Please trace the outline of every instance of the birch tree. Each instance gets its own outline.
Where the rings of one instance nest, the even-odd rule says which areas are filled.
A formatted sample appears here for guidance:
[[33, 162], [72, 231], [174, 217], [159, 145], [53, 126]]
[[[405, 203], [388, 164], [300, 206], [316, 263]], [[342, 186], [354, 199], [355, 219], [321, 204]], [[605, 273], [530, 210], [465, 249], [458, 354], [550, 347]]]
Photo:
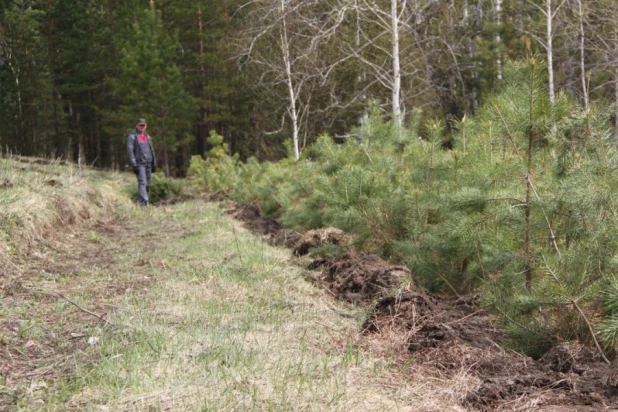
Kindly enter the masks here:
[[248, 16], [252, 23], [242, 34], [241, 52], [239, 58], [242, 64], [240, 69], [255, 70], [259, 73], [256, 86], [275, 97], [278, 91], [285, 91], [278, 96], [283, 105], [280, 115], [280, 125], [278, 129], [263, 131], [267, 134], [282, 133], [286, 128], [286, 121], [289, 121], [295, 160], [299, 159], [307, 139], [307, 131], [306, 124], [311, 113], [319, 107], [320, 103], [314, 101], [314, 92], [323, 85], [332, 71], [333, 64], [322, 57], [322, 47], [334, 36], [346, 13], [348, 7], [332, 8], [320, 1], [294, 0], [271, 0], [269, 1], [251, 1], [242, 7], [252, 9]]
[[498, 80], [503, 80], [502, 65], [502, 58], [500, 50], [502, 43], [502, 39], [500, 34], [499, 29], [502, 25], [502, 4], [503, 0], [494, 0], [493, 4], [494, 6], [494, 17], [495, 23], [498, 28], [494, 38], [498, 51], [496, 62], [497, 70], [497, 76]]
[[589, 4], [584, 0], [567, 0], [565, 4], [565, 11], [562, 15], [561, 19], [557, 20], [557, 24], [564, 27], [565, 51], [565, 58], [561, 65], [564, 69], [563, 77], [566, 79], [566, 87], [579, 97], [585, 109], [588, 110], [590, 105], [589, 96], [589, 64], [587, 64], [587, 56], [591, 56], [589, 50], [589, 45], [591, 33], [591, 27], [588, 18], [590, 10]]
[[577, 0], [578, 31], [579, 37], [579, 54], [580, 76], [584, 106], [587, 112], [589, 108], [589, 98], [586, 65], [586, 33], [584, 28], [585, 18], [584, 5], [582, 4], [584, 0]]
[[[401, 75], [400, 52], [400, 44], [399, 40], [400, 26], [400, 0], [391, 0], [391, 21], [392, 43], [393, 80], [392, 93], [393, 116], [398, 132], [401, 131], [402, 122], [401, 103], [400, 99], [401, 93]], [[403, 0], [402, 11], [405, 7], [406, 0]]]
[[369, 83], [379, 85], [390, 93], [390, 111], [396, 127], [400, 130], [405, 119], [405, 104], [408, 97], [421, 95], [423, 90], [413, 88], [425, 79], [420, 68], [425, 67], [425, 52], [418, 46], [422, 43], [413, 31], [413, 25], [422, 23], [423, 16], [423, 10], [431, 1], [415, 0], [411, 5], [405, 0], [391, 0], [384, 2], [373, 0], [356, 0], [353, 6], [361, 23], [358, 28], [357, 47], [348, 46], [344, 53], [354, 56], [364, 67]]
[[544, 6], [537, 5], [536, 3], [532, 3], [545, 18], [546, 29], [545, 38], [543, 39], [537, 36], [537, 40], [545, 50], [546, 54], [548, 69], [548, 86], [550, 102], [553, 104], [555, 101], [555, 83], [554, 79], [555, 75], [554, 70], [554, 30], [553, 23], [557, 13], [564, 4], [566, 0], [562, 0], [557, 6], [554, 4], [554, 0], [545, 0]]
[[[615, 22], [618, 21], [618, 3], [614, 0], [602, 0], [597, 2], [596, 1], [593, 18], [596, 23], [588, 30], [591, 34], [590, 47], [600, 58], [595, 64], [595, 70], [601, 73], [598, 82], [594, 88], [594, 92], [601, 93], [601, 97], [613, 100], [614, 107], [615, 129], [615, 138], [618, 143], [618, 27]], [[613, 89], [613, 94], [609, 95], [606, 94], [607, 89]]]

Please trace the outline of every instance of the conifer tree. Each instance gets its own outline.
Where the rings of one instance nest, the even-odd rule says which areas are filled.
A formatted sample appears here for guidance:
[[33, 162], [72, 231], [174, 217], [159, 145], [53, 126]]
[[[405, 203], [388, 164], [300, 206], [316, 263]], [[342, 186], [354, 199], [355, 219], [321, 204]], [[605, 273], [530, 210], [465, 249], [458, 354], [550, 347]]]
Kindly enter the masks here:
[[121, 52], [120, 71], [119, 78], [113, 80], [114, 91], [121, 104], [118, 114], [127, 127], [132, 127], [138, 118], [145, 117], [149, 123], [149, 131], [154, 137], [155, 148], [161, 153], [160, 162], [168, 175], [173, 161], [172, 154], [174, 149], [187, 145], [187, 135], [195, 115], [195, 105], [193, 99], [184, 87], [182, 73], [176, 62], [179, 45], [175, 34], [166, 33], [163, 26], [160, 12], [151, 5], [133, 26], [133, 34], [124, 45]]
[[113, 33], [109, 28], [110, 11], [105, 0], [55, 0], [51, 15], [54, 23], [54, 46], [55, 82], [62, 111], [61, 129], [65, 147], [64, 151], [77, 161], [92, 163], [98, 165], [107, 164], [111, 159], [109, 136], [105, 134], [102, 128], [101, 112], [106, 103], [110, 103], [110, 86], [104, 79], [114, 77], [116, 70], [116, 63]]
[[50, 154], [51, 143], [49, 131], [50, 121], [44, 114], [50, 101], [49, 78], [50, 74], [47, 64], [48, 55], [44, 39], [41, 33], [41, 20], [43, 13], [32, 6], [29, 1], [17, 0], [0, 8], [0, 124], [0, 143], [10, 150], [27, 155], [40, 154]]

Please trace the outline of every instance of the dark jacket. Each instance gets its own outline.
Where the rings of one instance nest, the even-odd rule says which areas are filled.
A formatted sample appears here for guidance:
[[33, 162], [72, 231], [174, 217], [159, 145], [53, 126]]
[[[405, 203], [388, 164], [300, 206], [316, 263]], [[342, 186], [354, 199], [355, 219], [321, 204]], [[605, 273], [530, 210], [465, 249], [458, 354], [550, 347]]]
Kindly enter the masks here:
[[156, 159], [154, 150], [151, 141], [150, 136], [145, 132], [142, 136], [137, 130], [133, 130], [129, 135], [127, 141], [127, 151], [131, 167], [135, 167], [139, 165], [144, 166], [149, 166], [156, 168]]

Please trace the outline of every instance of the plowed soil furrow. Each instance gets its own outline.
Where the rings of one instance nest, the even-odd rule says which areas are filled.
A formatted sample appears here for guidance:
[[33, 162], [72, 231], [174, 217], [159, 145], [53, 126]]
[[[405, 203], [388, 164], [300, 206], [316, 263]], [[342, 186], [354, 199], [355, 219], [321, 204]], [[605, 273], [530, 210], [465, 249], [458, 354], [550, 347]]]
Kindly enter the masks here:
[[[362, 327], [365, 345], [375, 353], [387, 354], [408, 370], [422, 369], [426, 375], [447, 379], [463, 374], [473, 377], [478, 383], [467, 390], [460, 400], [462, 406], [470, 410], [492, 411], [496, 410], [513, 411], [541, 410], [550, 411], [583, 411], [618, 410], [618, 368], [614, 365], [607, 365], [594, 349], [574, 342], [565, 342], [555, 347], [538, 361], [504, 348], [504, 337], [496, 318], [481, 307], [479, 296], [453, 298], [429, 295], [414, 287], [412, 274], [407, 268], [389, 264], [376, 256], [356, 256], [347, 254], [338, 258], [321, 258], [311, 261], [308, 278], [334, 298], [363, 306], [370, 306], [371, 310]], [[339, 244], [344, 236], [340, 233], [336, 238], [329, 234], [337, 229], [315, 230], [306, 234], [292, 232], [291, 237], [277, 221], [259, 216], [259, 210], [250, 205], [233, 209], [230, 213], [242, 221], [248, 229], [272, 243], [292, 248], [295, 255], [310, 253], [310, 249], [329, 243]]]

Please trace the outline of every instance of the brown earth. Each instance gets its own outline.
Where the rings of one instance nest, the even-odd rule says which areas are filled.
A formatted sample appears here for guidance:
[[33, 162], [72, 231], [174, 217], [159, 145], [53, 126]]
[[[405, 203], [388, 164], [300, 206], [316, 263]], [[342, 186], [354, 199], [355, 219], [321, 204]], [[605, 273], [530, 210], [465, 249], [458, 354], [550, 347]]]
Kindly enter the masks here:
[[[441, 377], [463, 373], [475, 376], [480, 383], [461, 396], [462, 406], [470, 410], [493, 411], [585, 411], [618, 410], [618, 366], [605, 364], [594, 350], [574, 342], [565, 342], [555, 347], [538, 360], [508, 350], [503, 347], [504, 337], [495, 317], [480, 307], [478, 296], [454, 298], [429, 295], [413, 287], [410, 271], [404, 267], [390, 264], [375, 256], [355, 256], [348, 254], [338, 259], [320, 258], [310, 263], [308, 278], [336, 298], [363, 305], [375, 304], [363, 327], [362, 333], [373, 352], [380, 352], [378, 346], [391, 347], [393, 341], [404, 342], [403, 351], [393, 357], [414, 369], [423, 368], [427, 374]], [[261, 217], [257, 207], [234, 207], [230, 214], [243, 221], [248, 229], [274, 244], [286, 246], [294, 250], [295, 255], [310, 253], [310, 249], [328, 242], [339, 244], [350, 240], [339, 234], [335, 237], [315, 231], [304, 234], [286, 232], [277, 221]], [[405, 287], [397, 293], [391, 293], [403, 283]], [[306, 239], [318, 239], [313, 245]]]
[[254, 234], [260, 237], [270, 244], [277, 246], [283, 246], [293, 248], [299, 240], [301, 236], [298, 232], [286, 231], [280, 223], [274, 219], [266, 218], [262, 217], [259, 209], [257, 205], [251, 204], [240, 206], [232, 202], [227, 202], [228, 211], [226, 213], [243, 222], [243, 225]]
[[392, 290], [400, 287], [403, 282], [411, 282], [411, 272], [406, 267], [389, 264], [376, 255], [370, 255], [358, 257], [348, 254], [338, 259], [329, 259], [323, 258], [315, 260], [310, 264], [309, 269], [313, 270], [322, 268], [322, 272], [312, 272], [309, 276], [318, 286], [327, 290], [334, 296], [349, 302], [363, 304], [370, 304], [377, 298], [388, 295]]
[[464, 395], [463, 405], [472, 409], [485, 411], [504, 410], [527, 410], [541, 408], [551, 408], [546, 410], [562, 410], [566, 406], [580, 410], [615, 410], [618, 406], [618, 381], [611, 380], [614, 373], [618, 379], [618, 370], [608, 367], [594, 351], [582, 345], [566, 342], [549, 351], [538, 362], [524, 355], [505, 350], [501, 345], [503, 336], [494, 317], [478, 307], [477, 296], [455, 299], [432, 296], [419, 292], [406, 291], [398, 295], [383, 298], [375, 306], [373, 312], [364, 324], [364, 333], [368, 335], [379, 333], [386, 327], [396, 331], [405, 337], [409, 355], [417, 365], [429, 366], [444, 375], [456, 374], [464, 370], [481, 379], [481, 384]]

